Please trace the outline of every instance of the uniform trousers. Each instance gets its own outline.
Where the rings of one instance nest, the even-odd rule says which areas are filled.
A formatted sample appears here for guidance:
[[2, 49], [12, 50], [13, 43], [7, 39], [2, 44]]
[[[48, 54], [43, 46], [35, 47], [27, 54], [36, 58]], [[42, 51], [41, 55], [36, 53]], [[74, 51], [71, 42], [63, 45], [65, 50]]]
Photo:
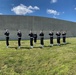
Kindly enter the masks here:
[[18, 38], [18, 46], [21, 46], [21, 41], [20, 43], [21, 39], [22, 38]]
[[30, 38], [30, 46], [33, 46], [33, 38], [34, 37]]
[[63, 37], [63, 41], [65, 44], [66, 41], [66, 37]]
[[41, 38], [40, 41], [41, 45], [44, 45], [44, 38]]
[[9, 37], [6, 37], [6, 45], [9, 46]]
[[37, 38], [34, 37], [34, 42], [36, 43], [37, 42]]
[[53, 37], [50, 37], [50, 44], [53, 44]]
[[57, 43], [61, 44], [60, 43], [60, 37], [57, 37]]

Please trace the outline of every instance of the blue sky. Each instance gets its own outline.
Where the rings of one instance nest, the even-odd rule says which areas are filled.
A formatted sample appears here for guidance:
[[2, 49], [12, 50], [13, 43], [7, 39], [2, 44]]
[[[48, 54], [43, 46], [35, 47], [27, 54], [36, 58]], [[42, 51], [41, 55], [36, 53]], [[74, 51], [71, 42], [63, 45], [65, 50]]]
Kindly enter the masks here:
[[59, 19], [71, 21], [76, 22], [76, 0], [0, 0], [0, 15], [22, 15], [27, 16], [25, 15], [34, 16], [41, 16], [46, 17]]

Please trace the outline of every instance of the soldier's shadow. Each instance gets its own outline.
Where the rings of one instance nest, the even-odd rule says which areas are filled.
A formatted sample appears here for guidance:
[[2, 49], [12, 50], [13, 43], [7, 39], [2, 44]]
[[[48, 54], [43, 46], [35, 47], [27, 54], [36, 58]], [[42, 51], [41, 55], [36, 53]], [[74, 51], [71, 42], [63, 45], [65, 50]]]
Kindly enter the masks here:
[[43, 47], [54, 47], [49, 45], [47, 46], [43, 45], [45, 46]]
[[66, 44], [62, 43], [60, 44], [63, 45], [67, 45], [72, 43], [67, 42]]
[[39, 47], [35, 47], [33, 48], [38, 48], [42, 49], [42, 47], [38, 46]]
[[19, 49], [30, 49], [30, 47], [22, 47]]
[[28, 50], [33, 49], [42, 48], [40, 46], [38, 47], [32, 47], [34, 48], [28, 47], [22, 47], [19, 49], [30, 49]]
[[[60, 46], [64, 46], [72, 43], [67, 42], [66, 44], [62, 43], [59, 45]], [[58, 45], [59, 44], [54, 44], [54, 46], [58, 46]]]
[[17, 47], [16, 47], [10, 47], [8, 48], [17, 49]]
[[[51, 47], [57, 46], [59, 45], [55, 44], [53, 46], [47, 45], [48, 46], [44, 45], [43, 49], [44, 47], [48, 47], [46, 48]], [[29, 47], [31, 46], [27, 47], [22, 47], [19, 49], [33, 49]], [[72, 43], [67, 42], [66, 44], [61, 43], [60, 46], [71, 44]], [[9, 48], [16, 49], [16, 50], [20, 48], [14, 46], [13, 47], [9, 47]], [[34, 48], [38, 48], [42, 49], [42, 47], [38, 46], [39, 47], [32, 47]]]
[[30, 47], [19, 47], [21, 48], [15, 47], [10, 47], [8, 48], [17, 49], [30, 49]]

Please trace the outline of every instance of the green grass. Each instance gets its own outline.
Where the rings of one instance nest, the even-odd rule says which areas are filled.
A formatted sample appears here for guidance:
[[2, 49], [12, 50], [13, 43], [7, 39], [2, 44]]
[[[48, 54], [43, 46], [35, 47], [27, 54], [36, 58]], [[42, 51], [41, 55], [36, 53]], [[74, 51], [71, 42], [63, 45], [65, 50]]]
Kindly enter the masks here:
[[29, 42], [29, 40], [23, 41], [22, 42], [22, 47], [21, 49], [17, 49], [17, 41], [10, 41], [10, 48], [6, 48], [5, 41], [0, 41], [0, 75], [76, 75], [76, 38], [67, 38], [67, 44], [65, 45], [63, 45], [61, 41], [61, 46], [56, 46], [56, 40], [54, 40], [54, 42], [55, 46], [51, 47], [49, 47], [49, 40], [45, 40], [45, 47], [43, 48], [38, 47], [40, 46], [39, 42], [38, 40], [37, 44], [35, 44], [33, 49], [30, 49]]

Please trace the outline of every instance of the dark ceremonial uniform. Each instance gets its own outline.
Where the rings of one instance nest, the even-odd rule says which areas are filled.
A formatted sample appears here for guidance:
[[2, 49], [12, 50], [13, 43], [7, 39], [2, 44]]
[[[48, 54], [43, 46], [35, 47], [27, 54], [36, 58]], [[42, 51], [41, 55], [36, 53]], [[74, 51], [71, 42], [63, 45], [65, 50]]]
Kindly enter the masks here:
[[62, 33], [63, 43], [66, 43], [66, 33], [64, 32]]
[[51, 32], [49, 33], [50, 37], [50, 44], [53, 44], [53, 32]]
[[61, 33], [59, 32], [56, 33], [57, 37], [57, 42], [59, 46], [60, 44], [60, 37]]
[[9, 35], [10, 33], [6, 31], [4, 34], [6, 37], [6, 45], [9, 46]]
[[37, 41], [37, 34], [34, 34], [33, 37], [34, 39], [34, 43], [38, 42]]
[[30, 46], [34, 47], [33, 46], [33, 33], [32, 32], [29, 34], [30, 38]]
[[44, 33], [42, 32], [39, 34], [40, 38], [40, 43], [43, 47], [44, 43]]
[[20, 40], [21, 42], [22, 33], [20, 32], [17, 33], [18, 39], [18, 46], [21, 46]]

